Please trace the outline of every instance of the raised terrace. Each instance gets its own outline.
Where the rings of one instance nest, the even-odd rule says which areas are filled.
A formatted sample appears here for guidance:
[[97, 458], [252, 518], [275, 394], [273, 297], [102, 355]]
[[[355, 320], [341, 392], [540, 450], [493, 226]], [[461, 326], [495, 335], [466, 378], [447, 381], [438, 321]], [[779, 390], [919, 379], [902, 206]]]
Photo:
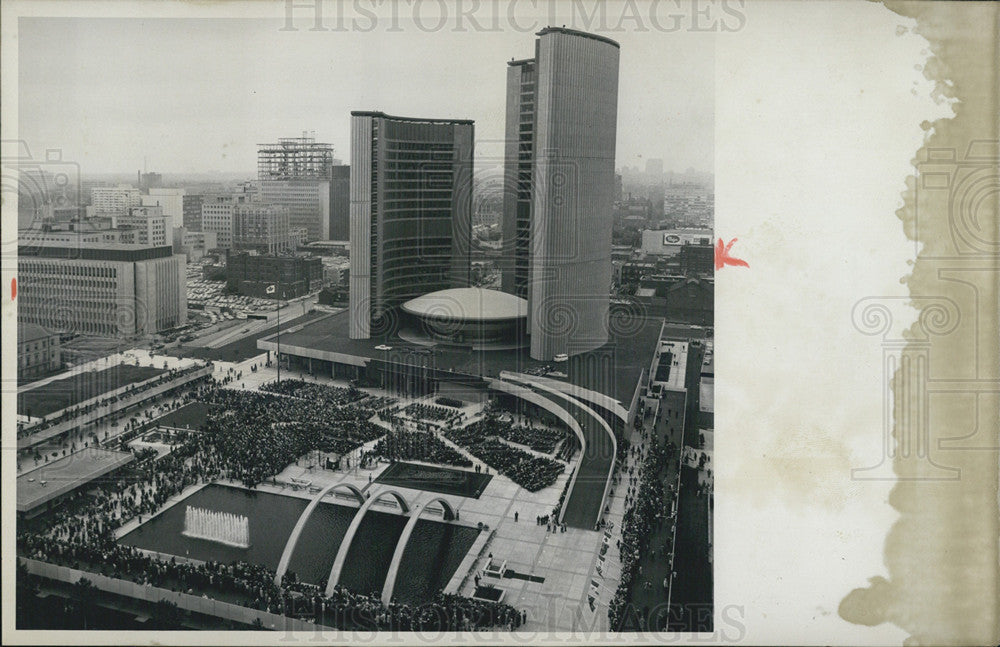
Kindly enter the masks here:
[[[549, 378], [558, 377], [566, 382], [610, 396], [628, 410], [643, 372], [648, 368], [660, 334], [662, 319], [636, 317], [611, 326], [611, 341], [598, 349], [570, 357], [568, 361], [562, 363], [544, 362], [531, 359], [527, 349], [481, 350], [443, 345], [431, 346], [409, 342], [394, 335], [361, 340], [348, 338], [349, 311], [342, 311], [282, 331], [280, 337], [281, 353], [307, 359], [323, 360], [363, 367], [373, 361], [398, 360], [405, 353], [432, 354], [432, 366], [440, 371], [479, 378], [499, 376], [502, 371], [529, 373], [547, 366], [564, 373], [565, 377], [549, 373]], [[258, 340], [258, 348], [275, 351], [277, 347], [277, 335], [271, 335]], [[392, 350], [383, 350], [387, 345]]]

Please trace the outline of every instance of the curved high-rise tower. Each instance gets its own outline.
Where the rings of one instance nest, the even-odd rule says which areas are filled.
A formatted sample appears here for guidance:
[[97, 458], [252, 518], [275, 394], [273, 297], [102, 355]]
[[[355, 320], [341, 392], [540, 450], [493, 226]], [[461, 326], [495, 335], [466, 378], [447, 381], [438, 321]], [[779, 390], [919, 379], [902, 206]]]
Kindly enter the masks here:
[[527, 299], [531, 358], [547, 361], [561, 354], [572, 355], [592, 350], [607, 343], [617, 112], [619, 44], [607, 38], [566, 28], [547, 28], [537, 33], [535, 58], [508, 63], [505, 171], [504, 235], [506, 251], [503, 280], [504, 290]]
[[430, 119], [390, 116], [380, 112], [356, 111], [352, 113], [350, 189], [350, 337], [357, 340], [383, 336], [395, 331], [396, 311], [404, 302], [430, 292], [468, 286], [470, 269], [472, 179], [474, 126], [472, 120]]

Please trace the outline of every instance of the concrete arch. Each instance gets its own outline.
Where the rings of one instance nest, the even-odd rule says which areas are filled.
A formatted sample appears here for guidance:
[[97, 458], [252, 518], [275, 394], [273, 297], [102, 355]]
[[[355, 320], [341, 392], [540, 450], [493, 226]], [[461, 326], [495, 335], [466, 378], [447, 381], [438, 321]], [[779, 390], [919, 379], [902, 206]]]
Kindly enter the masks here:
[[449, 502], [442, 498], [438, 497], [424, 504], [416, 504], [410, 514], [410, 517], [398, 541], [391, 561], [382, 593], [382, 604], [387, 605], [391, 601], [402, 558], [411, 535], [422, 512], [427, 509], [428, 504], [440, 503], [443, 510], [443, 516], [446, 521], [451, 521], [455, 519], [455, 511]]
[[365, 505], [366, 499], [364, 493], [351, 483], [335, 483], [321, 490], [310, 502], [300, 516], [287, 541], [278, 565], [275, 577], [275, 584], [280, 586], [289, 564], [298, 540], [304, 527], [323, 497], [332, 491], [339, 488], [345, 488], [358, 500], [359, 504]]
[[357, 511], [343, 538], [334, 561], [327, 584], [325, 592], [327, 597], [332, 596], [335, 587], [338, 582], [351, 545], [358, 529], [365, 516], [375, 502], [386, 496], [391, 496], [395, 498], [404, 514], [410, 512], [410, 506], [402, 494], [395, 490], [389, 489], [381, 491], [369, 497]]

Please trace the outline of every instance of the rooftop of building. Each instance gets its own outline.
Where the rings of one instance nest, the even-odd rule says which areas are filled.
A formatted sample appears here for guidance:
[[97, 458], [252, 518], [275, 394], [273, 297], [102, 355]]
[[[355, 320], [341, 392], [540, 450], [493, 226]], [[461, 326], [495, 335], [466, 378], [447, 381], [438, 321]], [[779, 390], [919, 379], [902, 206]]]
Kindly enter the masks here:
[[36, 324], [19, 322], [17, 326], [17, 337], [18, 343], [25, 343], [58, 335], [58, 333], [50, 331], [42, 326]]
[[514, 295], [496, 290], [477, 287], [447, 289], [429, 293], [408, 301], [401, 306], [406, 313], [430, 319], [473, 321], [498, 321], [522, 319], [527, 316], [527, 301]]
[[[665, 383], [669, 389], [680, 391], [685, 389], [685, 382], [689, 342], [673, 339], [660, 339], [659, 344], [660, 359], [656, 370], [659, 375], [654, 377], [659, 377], [658, 381]], [[669, 356], [670, 365], [666, 364], [665, 356]]]
[[621, 48], [618, 42], [606, 37], [591, 33], [564, 27], [555, 27], [549, 26], [536, 33], [536, 36], [543, 36], [552, 33], [556, 33], [588, 38], [609, 44], [617, 48]]
[[349, 247], [350, 242], [346, 240], [320, 240], [316, 241], [312, 241], [303, 245], [306, 247], [315, 247], [319, 248], [326, 247]]
[[17, 508], [18, 512], [27, 512], [46, 502], [58, 497], [88, 483], [93, 480], [125, 465], [133, 460], [133, 455], [129, 452], [120, 452], [91, 447], [64, 457], [22, 474], [18, 476], [16, 490]]
[[699, 409], [703, 412], [714, 412], [714, 377], [701, 377], [699, 389]]
[[[18, 247], [18, 256], [40, 258], [62, 261], [74, 261], [87, 260], [125, 262], [135, 262], [174, 257], [172, 245], [158, 246], [152, 245], [99, 242], [24, 241]], [[178, 258], [183, 258], [182, 253]]]
[[[396, 357], [410, 353], [423, 356], [432, 355], [436, 367], [442, 370], [474, 376], [497, 377], [501, 371], [524, 373], [548, 366], [565, 374], [566, 381], [607, 395], [619, 401], [627, 409], [643, 371], [648, 369], [662, 329], [662, 318], [642, 317], [635, 321], [625, 323], [617, 322], [610, 326], [611, 338], [608, 343], [595, 350], [572, 356], [566, 362], [555, 363], [531, 359], [527, 349], [474, 349], [440, 345], [431, 347], [406, 341], [395, 335], [389, 335], [359, 340], [349, 338], [350, 311], [344, 310], [282, 332], [280, 337], [281, 351], [288, 354], [309, 353], [318, 358], [322, 355], [350, 356], [365, 361], [382, 360], [389, 354]], [[260, 338], [258, 348], [274, 349], [276, 335]], [[594, 370], [605, 365], [609, 370]]]
[[452, 124], [473, 125], [475, 120], [466, 119], [430, 118], [408, 117], [390, 115], [380, 111], [351, 111], [351, 116], [363, 116], [388, 119], [398, 121], [420, 123]]
[[88, 241], [72, 242], [70, 248], [65, 241], [39, 239], [35, 240], [29, 239], [19, 240], [18, 253], [29, 255], [45, 255], [38, 252], [42, 249], [65, 250], [110, 251], [128, 251], [159, 250], [166, 249], [169, 255], [171, 247], [150, 244]]
[[662, 233], [695, 234], [706, 234], [711, 235], [713, 234], [713, 230], [709, 228], [692, 228], [661, 228], [659, 229], [655, 228], [647, 229], [647, 231]]

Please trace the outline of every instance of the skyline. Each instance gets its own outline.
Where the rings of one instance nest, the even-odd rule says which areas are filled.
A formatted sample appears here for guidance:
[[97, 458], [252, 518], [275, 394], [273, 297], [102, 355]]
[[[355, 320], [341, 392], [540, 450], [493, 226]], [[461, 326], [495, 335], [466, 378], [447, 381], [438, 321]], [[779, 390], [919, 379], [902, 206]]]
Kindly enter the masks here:
[[[350, 110], [380, 110], [392, 115], [475, 120], [476, 164], [479, 172], [502, 165], [506, 62], [533, 55], [534, 34], [511, 32], [487, 33], [372, 33], [280, 32], [281, 20], [245, 19], [21, 19], [19, 51], [19, 135], [36, 157], [48, 149], [62, 149], [64, 160], [79, 163], [82, 175], [128, 174], [142, 168], [167, 174], [255, 174], [258, 143], [313, 131], [318, 141], [332, 142], [337, 159], [349, 160]], [[622, 47], [616, 167], [644, 166], [646, 158], [663, 158], [665, 172], [714, 171], [714, 47], [711, 35], [683, 33], [669, 34], [666, 49], [663, 33], [623, 32], [610, 34]], [[684, 64], [662, 65], [663, 50], [675, 51]], [[403, 49], [419, 55], [391, 58], [383, 54]]]

